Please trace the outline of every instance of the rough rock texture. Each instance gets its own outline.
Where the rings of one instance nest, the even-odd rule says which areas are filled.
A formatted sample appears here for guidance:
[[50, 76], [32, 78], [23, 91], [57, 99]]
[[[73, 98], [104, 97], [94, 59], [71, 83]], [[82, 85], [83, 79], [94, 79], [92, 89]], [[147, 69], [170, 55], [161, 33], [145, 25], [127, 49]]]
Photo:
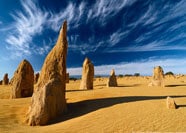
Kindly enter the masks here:
[[35, 89], [31, 100], [31, 104], [28, 111], [26, 121], [28, 124], [33, 126], [36, 125], [44, 125], [48, 123], [51, 120], [57, 117], [66, 111], [66, 104], [65, 93], [66, 85], [65, 81], [66, 73], [66, 62], [67, 50], [68, 44], [66, 34], [67, 26], [67, 22], [65, 21], [60, 31], [56, 45], [53, 48], [47, 56], [45, 60], [41, 70], [39, 79]]
[[36, 73], [34, 76], [34, 83], [35, 85], [38, 81], [39, 77], [39, 73]]
[[13, 85], [14, 77], [12, 77], [9, 83], [11, 85]]
[[167, 108], [170, 109], [176, 109], [177, 107], [177, 106], [173, 98], [169, 97], [167, 97], [166, 102]]
[[0, 82], [0, 85], [2, 85], [2, 79]]
[[11, 98], [20, 98], [32, 96], [33, 92], [34, 84], [34, 71], [31, 65], [27, 60], [23, 60], [19, 65], [17, 69], [14, 74], [13, 81], [12, 85], [13, 85]]
[[7, 72], [4, 76], [2, 83], [4, 85], [8, 85], [9, 83], [8, 73]]
[[153, 73], [152, 81], [150, 82], [148, 86], [162, 86], [163, 88], [164, 84], [163, 80], [164, 78], [164, 74], [163, 69], [159, 66], [158, 66], [154, 68]]
[[66, 73], [66, 83], [69, 83], [69, 73]]
[[107, 83], [107, 87], [116, 87], [117, 85], [117, 79], [116, 78], [114, 69], [112, 69], [110, 75], [110, 76]]
[[82, 76], [81, 84], [80, 85], [80, 89], [83, 90], [88, 90], [93, 89], [93, 85], [94, 73], [94, 66], [88, 58], [85, 58], [83, 65]]

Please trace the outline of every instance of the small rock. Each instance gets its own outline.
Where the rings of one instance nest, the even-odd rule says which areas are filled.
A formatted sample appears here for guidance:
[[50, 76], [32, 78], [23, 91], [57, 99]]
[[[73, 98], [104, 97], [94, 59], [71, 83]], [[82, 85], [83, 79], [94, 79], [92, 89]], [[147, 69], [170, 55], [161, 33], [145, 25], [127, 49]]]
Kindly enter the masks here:
[[173, 98], [169, 97], [168, 96], [166, 100], [167, 108], [170, 109], [176, 109], [177, 107], [177, 106]]

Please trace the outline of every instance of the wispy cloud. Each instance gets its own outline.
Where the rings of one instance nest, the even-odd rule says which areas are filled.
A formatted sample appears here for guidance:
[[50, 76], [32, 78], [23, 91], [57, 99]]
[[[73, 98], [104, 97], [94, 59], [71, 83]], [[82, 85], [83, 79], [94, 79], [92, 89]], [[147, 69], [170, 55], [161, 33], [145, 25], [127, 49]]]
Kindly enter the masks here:
[[48, 42], [47, 40], [47, 44], [45, 40], [42, 41], [42, 46], [35, 46], [37, 45], [32, 46], [32, 51], [36, 54], [43, 55], [48, 52], [51, 48], [52, 46], [55, 42], [53, 42], [50, 38]]
[[[87, 2], [83, 1], [78, 4], [73, 3], [69, 2], [67, 6], [58, 12], [49, 9], [45, 10], [38, 6], [38, 4], [33, 0], [29, 1], [25, 1], [21, 0], [21, 4], [23, 8], [23, 11], [17, 11], [11, 14], [15, 21], [12, 25], [13, 25], [13, 32], [7, 37], [6, 41], [9, 45], [7, 46], [8, 48], [23, 54], [32, 54], [31, 48], [33, 37], [37, 35], [42, 33], [44, 27], [53, 30], [57, 32], [61, 26], [61, 24], [64, 20], [68, 20], [69, 29], [77, 29], [81, 24], [86, 25], [92, 24], [94, 26], [91, 28], [96, 28], [96, 25], [94, 25], [94, 21], [102, 25], [105, 25], [109, 19], [113, 17], [123, 9], [124, 7], [132, 5], [136, 0], [127, 0], [113, 1], [101, 0], [97, 1], [90, 6], [89, 6]], [[91, 42], [95, 45], [89, 45], [90, 40], [96, 35], [93, 35], [87, 38], [88, 41], [82, 43], [81, 38], [79, 43], [69, 43], [70, 48], [77, 48], [83, 54], [94, 51], [99, 48], [102, 41], [98, 39], [96, 45], [94, 40]], [[120, 32], [121, 33], [114, 33], [108, 38], [111, 45], [114, 45], [121, 40], [115, 37], [118, 35], [122, 38], [124, 33]]]
[[[152, 51], [167, 50], [186, 50], [186, 32], [183, 31], [186, 27], [186, 21], [185, 23], [186, 15], [186, 1], [182, 0], [180, 2], [176, 3], [170, 3], [168, 2], [159, 7], [157, 6], [158, 2], [150, 2], [148, 1], [144, 4], [149, 7], [147, 8], [146, 8], [145, 12], [137, 17], [134, 22], [133, 22], [126, 26], [131, 28], [130, 29], [130, 30], [137, 31], [139, 31], [136, 29], [143, 29], [142, 33], [135, 37], [135, 39], [129, 46], [117, 48], [113, 47], [111, 48], [107, 48], [103, 51], [111, 53], [124, 52]], [[119, 35], [118, 38], [120, 39]]]
[[[7, 48], [14, 51], [18, 56], [27, 55], [34, 53], [33, 48], [39, 54], [45, 54], [50, 48], [46, 39], [42, 45], [33, 44], [33, 38], [38, 35], [42, 34], [45, 29], [49, 29], [57, 32], [61, 26], [61, 24], [64, 20], [68, 20], [69, 30], [74, 32], [69, 35], [69, 50], [81, 52], [81, 54], [86, 54], [90, 52], [96, 52], [99, 48], [104, 52], [119, 52], [142, 51], [171, 50], [185, 50], [185, 37], [186, 33], [183, 31], [186, 26], [185, 18], [186, 14], [186, 4], [185, 0], [181, 0], [174, 3], [166, 2], [162, 4], [161, 2], [147, 0], [142, 4], [141, 11], [132, 14], [132, 10], [137, 6], [132, 6], [138, 1], [134, 0], [121, 0], [117, 1], [99, 0], [91, 4], [85, 1], [83, 1], [77, 4], [68, 1], [66, 8], [65, 6], [61, 11], [57, 12], [51, 9], [44, 8], [40, 7], [35, 0], [25, 1], [21, 0], [21, 4], [24, 9], [11, 14], [15, 21], [15, 22], [10, 25], [12, 32], [7, 35], [6, 42], [8, 43]], [[80, 35], [79, 31], [84, 29], [84, 27], [89, 27], [90, 31], [85, 32], [86, 36], [86, 40], [84, 39], [84, 35]], [[130, 42], [123, 42], [123, 40], [127, 40], [128, 38], [134, 40]], [[97, 29], [104, 34], [97, 36]], [[112, 23], [111, 27], [105, 27], [111, 23]], [[114, 17], [120, 14], [119, 19]], [[105, 32], [105, 28], [110, 29]], [[116, 26], [112, 29], [112, 25]], [[174, 42], [179, 39], [181, 41]], [[5, 29], [0, 29], [3, 32]], [[10, 29], [6, 29], [6, 30], [10, 31]]]
[[107, 23], [108, 19], [112, 18], [114, 16], [124, 8], [124, 7], [132, 5], [136, 0], [120, 0], [114, 1], [116, 0], [111, 1], [105, 0], [98, 0], [92, 7], [88, 12], [88, 17], [87, 21], [95, 21], [93, 20], [99, 21], [99, 23], [103, 25]]
[[74, 35], [76, 36], [71, 36], [69, 40], [70, 45], [69, 46], [69, 50], [72, 51], [80, 51], [82, 55], [83, 54], [84, 55], [91, 52], [94, 52], [99, 48], [104, 46], [104, 41], [98, 42], [100, 41], [96, 42], [95, 40], [96, 40], [95, 36], [92, 36], [88, 38], [86, 42], [81, 41], [78, 35]]
[[87, 6], [86, 8], [87, 4], [88, 3], [86, 3], [82, 1], [79, 5], [74, 4], [76, 3], [69, 2], [67, 6], [68, 7], [66, 7], [59, 12], [57, 13], [53, 11], [47, 11], [49, 12], [49, 16], [47, 21], [47, 25], [55, 31], [58, 31], [61, 26], [61, 23], [65, 20], [69, 21], [68, 22], [68, 25], [69, 29], [78, 28], [78, 26], [82, 23], [81, 21], [82, 17], [85, 17], [86, 16]]
[[114, 46], [120, 42], [121, 42], [122, 39], [126, 37], [127, 37], [128, 33], [129, 35], [130, 30], [122, 31], [120, 28], [119, 30], [113, 33], [109, 36], [109, 38], [105, 43], [111, 44], [109, 46], [109, 47], [113, 47]]
[[116, 48], [111, 50], [111, 49], [105, 51], [105, 52], [110, 53], [126, 52], [140, 52], [155, 51], [161, 51], [176, 50], [184, 50], [184, 51], [186, 50], [186, 46], [185, 44], [181, 45], [177, 45], [171, 46], [167, 45], [163, 45], [163, 43], [156, 41], [154, 41], [145, 45], [140, 45], [142, 46], [138, 45], [130, 46], [123, 48]]
[[[164, 70], [164, 72], [172, 71], [173, 73], [178, 74], [185, 72], [186, 73], [185, 67], [186, 65], [186, 58], [178, 58], [180, 59], [173, 58], [163, 59], [165, 58], [160, 59], [162, 58], [156, 59], [158, 58], [150, 58], [146, 60], [144, 60], [133, 62], [125, 62], [117, 64], [111, 65], [107, 65], [95, 66], [95, 75], [109, 75], [110, 71], [114, 68], [117, 75], [122, 74], [130, 74], [139, 73], [142, 75], [152, 75], [152, 71], [155, 66], [162, 66]], [[70, 75], [81, 75], [82, 69], [83, 68], [80, 67], [76, 68], [68, 68], [68, 73], [69, 71]]]
[[21, 54], [26, 55], [31, 54], [30, 47], [30, 43], [32, 43], [32, 40], [35, 35], [40, 34], [42, 33], [44, 22], [46, 21], [48, 13], [43, 13], [36, 5], [33, 1], [26, 1], [21, 0], [21, 3], [23, 7], [24, 11], [24, 13], [20, 11], [16, 11], [16, 14], [11, 14], [15, 21], [12, 25], [15, 25], [12, 33], [7, 37], [6, 41], [9, 45], [8, 44], [7, 48], [13, 50], [17, 53], [20, 53], [17, 55], [21, 56]]

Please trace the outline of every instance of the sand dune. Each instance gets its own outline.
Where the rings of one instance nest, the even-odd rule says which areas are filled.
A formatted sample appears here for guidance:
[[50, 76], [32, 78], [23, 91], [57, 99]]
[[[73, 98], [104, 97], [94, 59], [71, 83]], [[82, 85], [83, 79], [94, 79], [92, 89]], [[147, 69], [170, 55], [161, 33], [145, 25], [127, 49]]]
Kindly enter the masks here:
[[[182, 132], [186, 131], [186, 75], [178, 78], [166, 77], [165, 82], [165, 88], [157, 87], [147, 87], [151, 79], [150, 77], [130, 77], [118, 78], [118, 87], [114, 87], [106, 88], [106, 78], [96, 78], [94, 82], [94, 90], [79, 90], [80, 80], [70, 82], [67, 86], [67, 91], [66, 95], [68, 106], [68, 112], [46, 126], [38, 126], [34, 127], [25, 125], [24, 121], [26, 112], [30, 103], [31, 98], [9, 99], [9, 97], [11, 86], [0, 85], [0, 132], [48, 132], [66, 132], [71, 133], [75, 132], [86, 133], [109, 132], [113, 133], [124, 132], [135, 132], [139, 131], [150, 132], [170, 132], [168, 131], [177, 132]], [[179, 107], [175, 110], [166, 108], [166, 96], [172, 96]]]

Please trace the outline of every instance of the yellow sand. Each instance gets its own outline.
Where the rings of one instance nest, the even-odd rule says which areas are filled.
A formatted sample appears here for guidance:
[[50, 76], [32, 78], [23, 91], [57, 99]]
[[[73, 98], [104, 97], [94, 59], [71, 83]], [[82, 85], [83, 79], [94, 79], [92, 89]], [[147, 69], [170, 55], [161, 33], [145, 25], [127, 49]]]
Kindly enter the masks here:
[[[24, 124], [24, 118], [32, 98], [8, 99], [10, 94], [11, 86], [0, 86], [0, 133], [5, 132], [26, 132], [30, 133], [53, 132], [82, 133], [110, 133], [137, 132], [141, 131], [146, 132], [182, 132], [186, 131], [186, 76], [176, 78], [170, 77], [165, 78], [165, 85], [168, 86], [163, 88], [159, 87], [148, 87], [148, 83], [150, 82], [150, 77], [132, 77], [118, 78], [119, 87], [106, 88], [106, 78], [97, 78], [94, 82], [94, 90], [86, 91], [78, 91], [80, 81], [71, 81], [67, 86], [67, 91], [66, 96], [68, 104], [68, 113], [63, 116], [61, 116], [49, 125], [32, 127]], [[174, 99], [179, 106], [179, 108], [175, 110], [166, 109], [166, 96], [174, 96]]]

